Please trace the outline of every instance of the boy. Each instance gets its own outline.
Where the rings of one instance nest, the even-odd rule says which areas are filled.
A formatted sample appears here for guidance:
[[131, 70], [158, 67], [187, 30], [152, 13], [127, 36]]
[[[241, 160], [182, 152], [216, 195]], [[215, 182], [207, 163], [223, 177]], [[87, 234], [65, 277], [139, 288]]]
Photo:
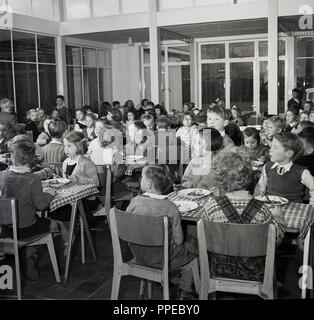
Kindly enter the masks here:
[[286, 113], [286, 117], [287, 127], [285, 128], [285, 132], [291, 132], [291, 131], [297, 123], [297, 119], [299, 112], [297, 108], [293, 106], [289, 108]]
[[286, 124], [286, 123], [284, 119], [283, 119], [279, 116], [273, 116], [267, 120], [267, 127], [265, 139], [264, 144], [269, 146], [270, 147], [271, 147], [273, 138], [276, 134], [280, 133], [285, 130]]
[[[147, 165], [142, 172], [141, 187], [143, 194], [133, 198], [126, 211], [133, 214], [148, 215], [157, 217], [161, 217], [167, 215], [171, 224], [169, 238], [169, 267], [170, 271], [183, 268], [181, 275], [180, 288], [182, 291], [182, 296], [188, 296], [192, 291], [192, 272], [188, 267], [184, 268], [188, 263], [194, 259], [195, 255], [195, 250], [190, 243], [190, 252], [187, 251], [186, 243], [184, 243], [183, 230], [182, 232], [180, 213], [176, 205], [163, 195], [172, 185], [171, 173], [167, 166], [163, 165]], [[133, 244], [129, 244], [130, 248], [137, 260], [146, 265], [158, 268], [162, 266], [162, 252], [160, 248], [145, 247]]]
[[3, 126], [0, 122], [0, 154], [3, 154], [8, 152], [7, 143], [7, 141], [5, 137], [5, 129], [4, 124]]
[[295, 161], [295, 163], [305, 167], [309, 170], [312, 176], [314, 176], [314, 127], [308, 127], [304, 129], [298, 135], [300, 139], [303, 146], [303, 151], [304, 149], [303, 155]]
[[214, 128], [219, 131], [223, 139], [223, 151], [235, 151], [235, 153], [237, 149], [234, 143], [230, 137], [226, 134], [225, 129], [229, 122], [227, 118], [227, 114], [224, 108], [220, 106], [215, 106], [214, 106], [207, 111], [207, 126], [210, 128]]
[[314, 179], [309, 170], [293, 162], [296, 157], [301, 151], [302, 147], [300, 139], [292, 133], [285, 133], [283, 132], [276, 135], [273, 139], [272, 146], [270, 150], [270, 157], [271, 161], [266, 163], [262, 170], [262, 174], [254, 192], [255, 195], [262, 195], [266, 193], [272, 195], [284, 197], [293, 202], [302, 202], [305, 195], [305, 186], [312, 192], [314, 189]]

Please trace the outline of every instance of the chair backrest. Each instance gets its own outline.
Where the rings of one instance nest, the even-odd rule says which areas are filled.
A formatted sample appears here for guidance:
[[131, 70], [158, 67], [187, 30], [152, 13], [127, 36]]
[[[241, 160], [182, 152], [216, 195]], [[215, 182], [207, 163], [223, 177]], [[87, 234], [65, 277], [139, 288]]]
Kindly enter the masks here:
[[61, 176], [63, 175], [62, 170], [62, 163], [60, 162], [44, 162], [42, 163], [43, 167], [50, 168], [51, 168], [56, 175]]
[[16, 224], [17, 218], [17, 200], [15, 199], [0, 199], [0, 226], [3, 225], [8, 225], [12, 224], [12, 225]]
[[110, 187], [111, 185], [111, 166], [109, 165], [96, 165], [96, 168], [99, 181], [100, 185], [100, 187], [105, 188]]
[[245, 257], [256, 257], [265, 256], [267, 252], [268, 236], [270, 224], [269, 222], [261, 224], [238, 224], [210, 222], [211, 221], [200, 220], [198, 223], [198, 231], [201, 230], [203, 224], [206, 242], [207, 251], [218, 254], [230, 256]]

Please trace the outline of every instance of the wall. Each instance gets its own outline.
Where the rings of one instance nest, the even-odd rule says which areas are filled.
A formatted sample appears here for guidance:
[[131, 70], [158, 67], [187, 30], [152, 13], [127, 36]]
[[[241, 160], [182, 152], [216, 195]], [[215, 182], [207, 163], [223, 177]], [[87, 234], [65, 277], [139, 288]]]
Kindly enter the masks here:
[[140, 48], [138, 45], [130, 46], [125, 44], [121, 45], [114, 45], [112, 52], [112, 63], [113, 85], [113, 99], [118, 100], [122, 103], [129, 99], [133, 100], [135, 105], [139, 105], [141, 98], [141, 85], [140, 72], [141, 68], [140, 61]]

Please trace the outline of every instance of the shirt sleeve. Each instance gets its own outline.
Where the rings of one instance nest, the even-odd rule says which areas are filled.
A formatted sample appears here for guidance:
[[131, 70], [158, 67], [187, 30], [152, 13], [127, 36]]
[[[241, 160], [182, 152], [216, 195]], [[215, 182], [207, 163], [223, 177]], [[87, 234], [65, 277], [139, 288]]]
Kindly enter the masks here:
[[192, 162], [190, 162], [187, 167], [184, 173], [182, 180], [182, 186], [186, 188], [192, 188], [193, 186], [193, 177], [192, 166]]
[[174, 205], [172, 208], [172, 205], [169, 209], [169, 215], [172, 220], [172, 239], [175, 245], [178, 246], [179, 246], [183, 243], [184, 239], [181, 223], [181, 221], [180, 214], [178, 210]]
[[308, 169], [305, 169], [302, 174], [301, 179], [301, 183], [306, 186], [309, 190], [310, 198], [310, 203], [314, 203], [314, 198], [313, 200], [314, 192], [314, 177], [313, 177]]
[[255, 188], [254, 193], [255, 196], [258, 195], [264, 194], [266, 190], [268, 178], [267, 177], [266, 170], [266, 166], [264, 165], [261, 176]]
[[54, 197], [51, 195], [47, 193], [44, 193], [43, 191], [41, 181], [39, 176], [34, 175], [34, 177], [32, 181], [30, 182], [32, 193], [32, 198], [34, 202], [35, 206], [38, 210], [43, 210], [47, 208]]

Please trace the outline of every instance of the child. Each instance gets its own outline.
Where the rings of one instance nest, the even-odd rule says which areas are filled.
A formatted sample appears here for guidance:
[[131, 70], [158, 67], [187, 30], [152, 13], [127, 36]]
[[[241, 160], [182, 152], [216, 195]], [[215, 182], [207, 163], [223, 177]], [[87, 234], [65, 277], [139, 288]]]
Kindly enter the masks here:
[[74, 128], [75, 131], [82, 132], [84, 128], [86, 128], [87, 127], [86, 122], [86, 111], [82, 108], [76, 110], [76, 122]]
[[216, 129], [204, 128], [205, 129], [200, 129], [198, 133], [195, 137], [194, 144], [196, 149], [194, 153], [191, 161], [188, 165], [184, 173], [182, 180], [182, 187], [187, 188], [197, 188], [197, 187], [203, 176], [209, 174], [211, 168], [211, 164], [212, 160], [219, 152], [222, 148], [223, 144], [223, 140], [220, 134]]
[[129, 110], [127, 113], [127, 118], [125, 127], [126, 129], [126, 133], [127, 139], [132, 139], [130, 138], [134, 136], [134, 122], [136, 119], [136, 112], [133, 110]]
[[143, 114], [142, 120], [147, 130], [150, 134], [154, 134], [155, 128], [155, 121], [153, 116], [151, 115], [145, 114], [144, 116]]
[[95, 134], [95, 124], [96, 118], [94, 114], [92, 113], [87, 113], [86, 116], [86, 128], [83, 129], [82, 132], [84, 136], [89, 142], [93, 140], [97, 137]]
[[314, 189], [314, 178], [307, 169], [293, 162], [302, 150], [302, 145], [299, 138], [293, 134], [288, 132], [282, 132], [274, 136], [270, 152], [270, 157], [271, 161], [266, 163], [262, 170], [262, 174], [254, 192], [255, 195], [262, 195], [266, 193], [272, 195], [284, 197], [293, 202], [302, 202], [305, 194], [305, 186], [312, 192]]
[[[39, 218], [36, 214], [36, 210], [45, 210], [54, 197], [55, 193], [54, 189], [47, 188], [43, 191], [40, 178], [31, 172], [31, 165], [35, 157], [36, 145], [28, 138], [25, 139], [11, 140], [9, 144], [9, 148], [12, 164], [8, 170], [0, 172], [0, 194], [2, 198], [16, 198], [18, 202], [18, 225], [19, 241], [39, 234], [48, 232], [55, 227], [55, 224], [51, 224], [51, 221], [45, 218]], [[34, 281], [39, 278], [39, 273], [37, 267], [37, 252], [35, 247], [30, 247], [26, 249], [26, 275], [29, 279]], [[12, 237], [12, 227], [4, 227], [2, 231], [4, 236]]]
[[62, 141], [63, 135], [67, 128], [67, 126], [64, 121], [60, 120], [59, 121], [55, 120], [57, 121], [50, 121], [48, 128], [49, 135], [51, 139], [51, 142], [45, 146], [41, 148], [40, 153], [41, 158], [44, 162], [55, 163], [59, 163], [63, 162], [66, 158]]
[[295, 107], [293, 106], [289, 108], [286, 113], [286, 118], [287, 126], [284, 131], [286, 132], [290, 132], [297, 123], [297, 121], [299, 113], [298, 109]]
[[314, 123], [314, 111], [313, 109], [310, 113], [310, 114], [309, 118], [310, 122]]
[[223, 139], [223, 151], [236, 151], [236, 148], [234, 143], [230, 137], [226, 134], [225, 130], [225, 126], [227, 126], [228, 122], [227, 115], [224, 108], [215, 105], [207, 111], [207, 126], [211, 128], [214, 128], [219, 131]]
[[193, 152], [193, 144], [192, 142], [196, 133], [197, 133], [197, 127], [193, 124], [194, 122], [194, 118], [192, 113], [187, 111], [184, 115], [183, 122], [183, 126], [178, 129], [176, 134], [177, 138], [180, 138], [182, 144], [181, 145], [182, 149], [183, 161], [181, 161], [185, 164], [187, 164], [190, 162], [191, 156]]
[[207, 116], [205, 112], [201, 111], [195, 116], [195, 120], [198, 126], [198, 129], [201, 129], [207, 127]]
[[244, 124], [244, 123], [241, 113], [241, 109], [238, 107], [237, 106], [233, 106], [231, 110], [232, 116], [232, 120], [239, 126], [243, 126]]
[[307, 111], [305, 111], [301, 113], [300, 116], [300, 122], [305, 121], [309, 121], [310, 119], [310, 113]]
[[39, 132], [42, 132], [44, 129], [44, 122], [47, 118], [47, 115], [45, 114], [45, 110], [41, 108], [40, 108], [38, 109], [37, 110], [37, 121], [36, 121]]
[[0, 154], [3, 154], [8, 152], [7, 143], [7, 141], [5, 137], [5, 129], [4, 125], [0, 124]]
[[157, 130], [167, 130], [165, 131], [169, 130], [170, 126], [170, 120], [167, 116], [163, 115], [162, 115], [158, 117], [156, 122], [156, 126]]
[[61, 120], [60, 115], [60, 111], [57, 109], [53, 109], [52, 113], [51, 114], [51, 119], [54, 120]]
[[123, 128], [121, 121], [122, 123], [122, 115], [119, 109], [115, 109], [111, 108], [108, 112], [107, 116], [107, 120], [109, 120], [112, 125], [117, 129], [121, 131], [122, 131], [122, 126]]
[[[195, 248], [190, 244], [189, 252], [187, 249], [188, 247], [184, 241], [183, 230], [182, 232], [180, 213], [176, 205], [161, 194], [169, 189], [172, 184], [171, 173], [166, 165], [148, 165], [143, 169], [141, 183], [141, 189], [144, 194], [133, 198], [126, 211], [130, 213], [141, 215], [147, 215], [155, 217], [160, 217], [166, 215], [169, 217], [170, 228], [169, 239], [169, 270], [175, 270], [183, 267], [180, 281], [181, 297], [182, 299], [190, 295], [192, 291], [192, 272], [188, 267], [184, 268], [188, 263], [194, 259], [195, 255]], [[163, 249], [151, 247], [144, 247], [139, 245], [129, 244], [130, 249], [138, 261], [148, 266], [159, 268], [163, 266]]]
[[51, 138], [49, 134], [48, 127], [50, 123], [50, 122], [54, 121], [51, 119], [47, 119], [45, 120], [43, 125], [44, 129], [39, 135], [37, 139], [36, 144], [42, 147], [48, 144], [51, 140]]
[[157, 117], [164, 115], [165, 115], [166, 117], [167, 113], [163, 106], [162, 106], [158, 104], [154, 106], [155, 118], [159, 118]]
[[286, 123], [284, 119], [283, 119], [279, 116], [274, 116], [270, 118], [269, 118], [267, 122], [267, 129], [264, 144], [269, 146], [270, 147], [271, 147], [273, 138], [276, 134], [283, 132], [286, 127]]
[[298, 135], [300, 139], [303, 146], [303, 156], [299, 157], [295, 162], [295, 163], [307, 168], [310, 172], [313, 177], [314, 175], [314, 127], [308, 127], [304, 129]]
[[35, 109], [30, 109], [27, 113], [27, 122], [25, 128], [26, 134], [28, 131], [32, 132], [33, 141], [36, 142], [37, 138], [38, 138], [38, 134], [39, 134], [36, 122], [37, 118], [37, 113]]
[[304, 129], [308, 127], [313, 127], [314, 129], [314, 123], [313, 123], [309, 121], [303, 121], [299, 122], [291, 132], [296, 135], [297, 135]]
[[309, 113], [314, 110], [312, 101], [305, 101], [303, 105], [303, 112], [309, 112]]

